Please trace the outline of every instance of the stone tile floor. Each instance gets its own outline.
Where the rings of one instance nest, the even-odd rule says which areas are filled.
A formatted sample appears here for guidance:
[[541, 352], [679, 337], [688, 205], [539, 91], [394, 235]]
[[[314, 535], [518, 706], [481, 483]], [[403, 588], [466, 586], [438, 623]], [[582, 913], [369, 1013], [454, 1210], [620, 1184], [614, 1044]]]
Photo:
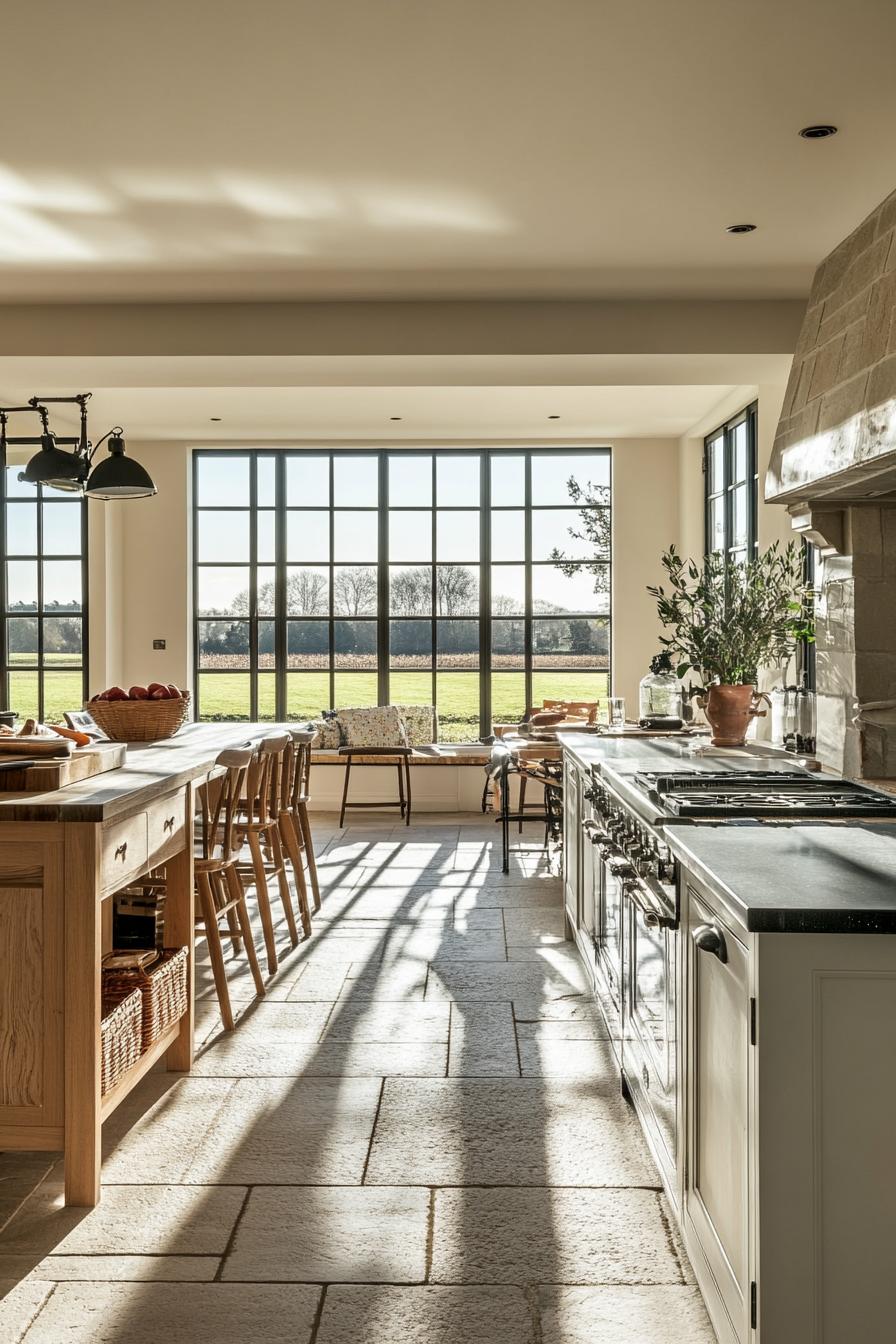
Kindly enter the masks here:
[[6, 1344], [179, 1344], [207, 1340], [231, 1344], [710, 1344], [714, 1338], [635, 1120], [620, 1097], [603, 1032], [572, 946], [564, 941], [560, 879], [539, 854], [514, 854], [509, 875], [501, 874], [499, 836], [490, 818], [423, 815], [409, 830], [379, 816], [343, 829], [319, 814], [313, 818], [324, 898], [310, 939], [288, 952], [284, 927], [277, 929], [285, 956], [261, 1003], [241, 960], [229, 966], [239, 1026], [233, 1035], [222, 1032], [207, 965], [198, 966], [197, 1061], [191, 1076], [152, 1073], [104, 1127], [103, 1202], [91, 1212], [61, 1206], [61, 1167], [52, 1155], [0, 1154], [0, 1342]]

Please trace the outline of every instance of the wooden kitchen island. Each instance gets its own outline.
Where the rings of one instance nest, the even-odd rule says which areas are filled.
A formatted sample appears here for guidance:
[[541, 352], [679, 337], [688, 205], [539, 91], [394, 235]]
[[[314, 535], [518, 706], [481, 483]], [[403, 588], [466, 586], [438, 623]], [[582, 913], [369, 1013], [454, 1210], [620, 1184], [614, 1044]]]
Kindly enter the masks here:
[[[193, 1058], [193, 943], [194, 933], [192, 821], [196, 786], [207, 776], [220, 751], [275, 731], [276, 724], [190, 724], [169, 741], [131, 746], [123, 767], [49, 793], [0, 794], [0, 1150], [61, 1150], [64, 1154], [66, 1203], [91, 1207], [99, 1201], [102, 1122], [163, 1055], [169, 1070], [189, 1071]], [[165, 911], [165, 945], [189, 947], [188, 1010], [104, 1097], [101, 1090], [101, 959], [111, 940], [111, 899], [115, 892], [162, 862], [166, 867], [168, 893]]]

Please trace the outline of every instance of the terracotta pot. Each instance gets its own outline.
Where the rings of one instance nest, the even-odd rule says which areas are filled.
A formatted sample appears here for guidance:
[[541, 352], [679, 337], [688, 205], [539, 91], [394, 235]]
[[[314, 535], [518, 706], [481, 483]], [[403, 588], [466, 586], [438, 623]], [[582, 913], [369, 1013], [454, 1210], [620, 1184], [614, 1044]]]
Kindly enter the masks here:
[[754, 685], [733, 685], [718, 684], [710, 686], [706, 697], [701, 697], [698, 701], [713, 731], [712, 740], [713, 745], [727, 747], [738, 747], [744, 744], [749, 725], [753, 717], [764, 716], [766, 711], [760, 710], [759, 705], [765, 697], [756, 693]]

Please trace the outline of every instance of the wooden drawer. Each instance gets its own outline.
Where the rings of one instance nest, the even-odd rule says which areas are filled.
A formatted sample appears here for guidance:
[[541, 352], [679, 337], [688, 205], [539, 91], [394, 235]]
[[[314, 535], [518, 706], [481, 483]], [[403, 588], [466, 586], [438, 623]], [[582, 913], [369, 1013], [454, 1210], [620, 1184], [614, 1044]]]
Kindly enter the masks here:
[[142, 812], [127, 819], [103, 828], [102, 873], [103, 891], [116, 890], [143, 872], [147, 865], [147, 814]]
[[146, 812], [148, 837], [148, 858], [151, 866], [181, 850], [186, 842], [186, 802], [184, 790], [180, 790], [150, 805]]

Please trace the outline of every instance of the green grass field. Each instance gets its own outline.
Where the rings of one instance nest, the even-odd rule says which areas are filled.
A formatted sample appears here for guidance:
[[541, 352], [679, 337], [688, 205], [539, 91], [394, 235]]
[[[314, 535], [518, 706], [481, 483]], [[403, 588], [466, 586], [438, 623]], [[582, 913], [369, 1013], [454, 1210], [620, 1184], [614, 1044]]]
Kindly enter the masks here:
[[[436, 691], [441, 741], [476, 741], [479, 737], [479, 673], [437, 672]], [[249, 719], [250, 677], [248, 673], [199, 674], [199, 716], [203, 719]], [[609, 689], [606, 672], [581, 673], [535, 672], [533, 676], [533, 702], [539, 705], [544, 698], [605, 701]], [[287, 715], [293, 721], [318, 717], [323, 708], [329, 708], [329, 676], [326, 672], [290, 673], [287, 678]], [[524, 711], [524, 674], [519, 672], [492, 674], [492, 718], [495, 723], [519, 721]], [[377, 704], [377, 673], [335, 673], [335, 708]], [[432, 703], [432, 678], [429, 672], [403, 672], [390, 675], [390, 700], [394, 703]], [[259, 716], [267, 721], [275, 718], [274, 679], [272, 674], [259, 674]]]

